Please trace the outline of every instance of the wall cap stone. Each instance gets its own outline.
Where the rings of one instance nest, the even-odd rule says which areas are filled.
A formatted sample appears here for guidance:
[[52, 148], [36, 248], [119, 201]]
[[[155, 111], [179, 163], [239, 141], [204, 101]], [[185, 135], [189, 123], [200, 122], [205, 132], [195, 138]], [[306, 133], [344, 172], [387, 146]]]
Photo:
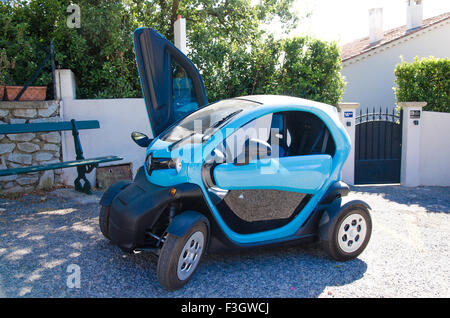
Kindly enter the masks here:
[[427, 102], [400, 102], [396, 104], [399, 105], [397, 106], [404, 108], [412, 107], [421, 108], [425, 107], [427, 104]]
[[360, 103], [352, 102], [347, 102], [343, 103], [338, 103], [338, 108], [343, 109], [343, 108], [348, 109], [357, 109], [360, 105]]
[[55, 100], [50, 100], [48, 101], [0, 101], [0, 109], [46, 109], [55, 104], [60, 102]]

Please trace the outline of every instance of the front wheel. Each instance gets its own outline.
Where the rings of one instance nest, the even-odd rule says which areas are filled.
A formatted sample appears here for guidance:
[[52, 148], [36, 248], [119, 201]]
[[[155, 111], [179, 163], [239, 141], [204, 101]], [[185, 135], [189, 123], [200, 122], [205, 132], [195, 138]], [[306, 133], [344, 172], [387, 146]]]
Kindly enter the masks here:
[[337, 214], [337, 220], [328, 233], [327, 239], [323, 241], [323, 247], [329, 256], [338, 261], [345, 261], [356, 258], [357, 256], [361, 254], [369, 242], [372, 230], [372, 223], [369, 211], [365, 207], [359, 206], [354, 207], [350, 206]]
[[110, 240], [109, 233], [109, 223], [110, 207], [108, 206], [104, 206], [102, 205], [100, 209], [99, 218], [99, 226], [102, 233], [104, 237]]
[[168, 234], [166, 238], [160, 253], [157, 266], [157, 276], [160, 283], [163, 287], [170, 291], [178, 289], [188, 282], [194, 273], [204, 253], [208, 238], [207, 236], [208, 230], [206, 224], [199, 221], [188, 230], [184, 236], [179, 237]]

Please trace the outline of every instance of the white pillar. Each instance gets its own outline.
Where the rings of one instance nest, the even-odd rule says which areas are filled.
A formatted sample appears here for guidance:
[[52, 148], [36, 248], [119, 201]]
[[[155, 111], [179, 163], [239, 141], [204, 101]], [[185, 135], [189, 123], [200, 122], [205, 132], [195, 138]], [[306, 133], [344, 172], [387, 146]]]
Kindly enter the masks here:
[[76, 85], [75, 76], [73, 72], [69, 69], [55, 69], [56, 87], [56, 100], [67, 99], [76, 99]]
[[174, 34], [175, 46], [181, 51], [185, 54], [187, 54], [186, 37], [186, 19], [183, 18], [179, 15], [177, 19], [174, 24]]
[[341, 121], [350, 137], [351, 141], [351, 149], [348, 157], [342, 169], [342, 180], [350, 185], [354, 185], [355, 156], [355, 124], [356, 110], [361, 105], [358, 103], [341, 103], [337, 106], [340, 110], [339, 116]]
[[[56, 99], [60, 101], [60, 119], [64, 121], [65, 115], [65, 106], [64, 101], [70, 102], [76, 99], [76, 81], [74, 73], [69, 69], [55, 69], [56, 91]], [[69, 156], [66, 141], [67, 138], [71, 138], [71, 132], [67, 131], [63, 131], [61, 134], [62, 140], [61, 144], [62, 150], [62, 155], [63, 161], [67, 161], [74, 160], [74, 157]], [[63, 179], [65, 184], [69, 185], [73, 185], [74, 175], [74, 169], [63, 169]]]
[[420, 186], [420, 175], [419, 171], [420, 159], [420, 142], [421, 126], [422, 108], [428, 103], [424, 102], [404, 102], [397, 105], [403, 109], [402, 124], [402, 146], [401, 169], [401, 185], [409, 187]]

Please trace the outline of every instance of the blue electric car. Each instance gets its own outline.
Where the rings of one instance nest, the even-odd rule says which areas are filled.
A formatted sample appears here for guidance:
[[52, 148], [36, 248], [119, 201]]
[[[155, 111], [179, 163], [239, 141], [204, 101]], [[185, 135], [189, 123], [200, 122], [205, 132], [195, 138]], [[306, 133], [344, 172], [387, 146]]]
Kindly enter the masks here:
[[187, 57], [156, 31], [148, 28], [141, 28], [134, 32], [135, 51], [142, 89], [154, 138], [150, 138], [141, 133], [133, 132], [132, 139], [140, 146], [146, 148], [146, 158], [133, 181], [121, 181], [111, 186], [102, 196], [99, 223], [103, 235], [126, 252], [149, 251], [158, 254], [157, 277], [162, 286], [169, 290], [178, 289], [190, 279], [205, 252], [215, 252], [297, 242], [307, 240], [320, 240], [326, 252], [334, 259], [344, 261], [357, 257], [365, 248], [371, 236], [372, 224], [368, 204], [358, 200], [344, 202], [350, 188], [340, 180], [340, 172], [350, 150], [350, 139], [340, 121], [335, 107], [299, 98], [270, 95], [247, 96], [219, 101], [208, 105], [205, 89], [199, 72]]

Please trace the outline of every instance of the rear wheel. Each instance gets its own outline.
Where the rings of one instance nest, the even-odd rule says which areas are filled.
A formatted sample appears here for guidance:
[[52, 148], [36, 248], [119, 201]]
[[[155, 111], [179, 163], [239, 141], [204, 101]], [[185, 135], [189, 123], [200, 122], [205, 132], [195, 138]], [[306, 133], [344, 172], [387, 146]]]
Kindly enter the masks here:
[[166, 238], [163, 246], [160, 252], [157, 268], [157, 276], [160, 283], [163, 287], [170, 291], [178, 289], [188, 282], [197, 268], [205, 249], [208, 237], [207, 236], [208, 230], [206, 224], [202, 222], [197, 222], [188, 230], [184, 236], [178, 237], [168, 234]]
[[102, 205], [100, 210], [99, 217], [99, 223], [100, 229], [104, 237], [110, 240], [109, 233], [109, 223], [110, 207], [108, 206], [104, 206]]
[[354, 207], [350, 206], [344, 210], [337, 216], [337, 220], [333, 227], [329, 233], [329, 237], [323, 241], [324, 250], [328, 253], [329, 256], [338, 261], [346, 261], [355, 258], [363, 252], [370, 239], [372, 228], [372, 223], [369, 211], [365, 208], [360, 206]]

